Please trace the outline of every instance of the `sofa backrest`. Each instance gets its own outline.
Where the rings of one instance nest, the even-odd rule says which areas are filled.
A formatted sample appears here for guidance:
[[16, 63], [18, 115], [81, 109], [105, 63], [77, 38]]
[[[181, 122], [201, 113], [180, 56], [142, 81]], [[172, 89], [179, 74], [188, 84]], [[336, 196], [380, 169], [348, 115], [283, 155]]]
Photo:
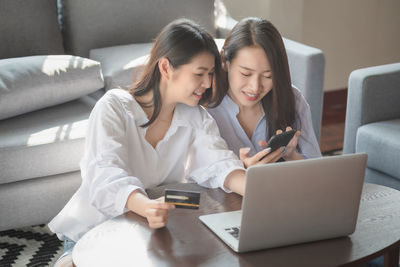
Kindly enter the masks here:
[[57, 9], [57, 0], [0, 0], [0, 59], [7, 58], [19, 57], [37, 55], [51, 55], [64, 54], [64, 50], [63, 46], [61, 33], [58, 22]]
[[64, 42], [67, 53], [84, 57], [88, 57], [90, 49], [137, 43], [142, 43], [151, 42], [164, 26], [176, 18], [186, 17], [195, 20], [203, 26], [211, 33], [215, 35], [214, 14], [214, 0], [105, 0], [62, 0], [62, 19]]

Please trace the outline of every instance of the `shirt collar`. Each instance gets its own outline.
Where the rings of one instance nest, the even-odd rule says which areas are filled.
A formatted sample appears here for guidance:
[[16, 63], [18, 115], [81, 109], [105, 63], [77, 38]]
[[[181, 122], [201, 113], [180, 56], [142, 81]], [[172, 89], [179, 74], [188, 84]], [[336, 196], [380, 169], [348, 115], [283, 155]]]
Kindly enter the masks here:
[[189, 124], [190, 118], [188, 118], [187, 109], [186, 111], [187, 105], [181, 103], [177, 103], [175, 108], [173, 118], [171, 125], [172, 127], [172, 125], [176, 127], [181, 126], [189, 126]]
[[[239, 111], [239, 106], [232, 100], [228, 94], [226, 94], [221, 103], [222, 107], [223, 107], [230, 112], [228, 113], [235, 115], [236, 117], [240, 110]], [[265, 116], [265, 113], [263, 108], [261, 109], [263, 114], [261, 118], [262, 120]], [[262, 105], [261, 103], [258, 104]]]
[[134, 97], [132, 95], [132, 98], [135, 104], [134, 105], [134, 113], [135, 115], [133, 116], [137, 125], [142, 125], [148, 122], [149, 120], [147, 117], [147, 116], [143, 109]]
[[228, 110], [230, 114], [234, 114], [236, 116], [239, 112], [239, 106], [232, 100], [228, 94], [226, 94], [221, 103], [222, 107], [223, 107], [227, 110]]

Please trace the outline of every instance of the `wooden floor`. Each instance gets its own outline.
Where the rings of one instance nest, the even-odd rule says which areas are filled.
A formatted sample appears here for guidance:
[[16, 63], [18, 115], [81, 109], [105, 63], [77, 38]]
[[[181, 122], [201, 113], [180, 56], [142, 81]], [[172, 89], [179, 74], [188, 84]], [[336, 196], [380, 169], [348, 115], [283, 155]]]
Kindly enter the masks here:
[[324, 93], [323, 113], [322, 118], [321, 138], [320, 143], [321, 153], [328, 154], [342, 149], [343, 145], [345, 121], [346, 108], [347, 96], [347, 89], [340, 89], [342, 90], [329, 91]]

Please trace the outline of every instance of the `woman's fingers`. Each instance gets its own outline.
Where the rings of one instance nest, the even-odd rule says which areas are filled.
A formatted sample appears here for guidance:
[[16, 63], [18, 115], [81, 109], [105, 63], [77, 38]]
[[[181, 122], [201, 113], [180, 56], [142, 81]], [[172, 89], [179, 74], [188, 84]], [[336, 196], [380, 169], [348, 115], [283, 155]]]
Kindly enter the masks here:
[[174, 209], [175, 205], [169, 203], [165, 203], [164, 201], [164, 197], [162, 197], [155, 200], [150, 201], [147, 205], [147, 209], [145, 211], [145, 215], [150, 227], [153, 228], [160, 228], [166, 226], [168, 219], [168, 214], [169, 210]]
[[294, 135], [290, 141], [287, 146], [292, 147], [296, 147], [298, 143], [298, 139], [301, 133], [300, 131], [296, 131], [295, 135]]
[[259, 140], [258, 143], [259, 146], [264, 149], [266, 148], [268, 143], [264, 140]]
[[266, 163], [270, 163], [278, 161], [283, 155], [283, 152], [284, 148], [282, 147], [274, 151], [270, 153], [270, 154], [260, 161], [260, 163], [264, 164]]
[[260, 160], [262, 160], [271, 150], [271, 148], [266, 148], [268, 149], [263, 149], [263, 150], [250, 157], [246, 151], [240, 151], [240, 158], [243, 162], [246, 168], [247, 168], [253, 165], [260, 164]]
[[168, 218], [168, 210], [166, 209], [151, 209], [151, 208], [146, 210], [146, 217], [151, 228], [158, 228], [163, 227], [167, 224]]
[[271, 152], [271, 148], [267, 147], [269, 148], [264, 149], [253, 156], [254, 161], [258, 163], [261, 160], [265, 157]]
[[164, 197], [159, 197], [161, 198], [155, 199], [156, 200], [150, 202], [148, 206], [149, 208], [158, 209], [162, 209], [167, 210], [174, 209], [175, 207], [175, 205], [169, 203], [165, 203], [164, 201]]
[[249, 154], [248, 153], [250, 152], [250, 148], [248, 147], [242, 147], [244, 148], [240, 148], [239, 153], [240, 160], [242, 160], [242, 161], [246, 159], [247, 158], [249, 158]]
[[167, 222], [157, 223], [149, 222], [149, 227], [155, 229], [161, 228], [166, 226]]

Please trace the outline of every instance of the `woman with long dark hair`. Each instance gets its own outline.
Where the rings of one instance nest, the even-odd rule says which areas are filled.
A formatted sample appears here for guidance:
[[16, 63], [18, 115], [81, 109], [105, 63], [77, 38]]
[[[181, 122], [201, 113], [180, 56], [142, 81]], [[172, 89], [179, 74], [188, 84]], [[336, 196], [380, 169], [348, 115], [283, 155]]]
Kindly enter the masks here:
[[90, 115], [86, 140], [84, 157], [81, 162], [82, 185], [63, 209], [49, 224], [50, 229], [65, 241], [66, 254], [70, 253], [75, 242], [85, 233], [93, 227], [108, 219], [122, 214], [127, 211], [132, 211], [146, 218], [150, 228], [159, 228], [167, 225], [168, 213], [175, 206], [163, 202], [162, 198], [154, 200], [148, 198], [144, 189], [167, 183], [181, 182], [184, 178], [191, 179], [203, 186], [215, 188], [219, 187], [228, 192], [233, 191], [243, 195], [245, 175], [243, 164], [232, 151], [228, 150], [225, 141], [220, 137], [216, 123], [199, 103], [208, 102], [212, 92], [213, 79], [217, 85], [222, 81], [220, 55], [211, 35], [192, 21], [181, 19], [173, 22], [166, 26], [156, 39], [147, 64], [139, 81], [128, 91], [120, 89], [109, 90], [97, 103]]
[[[226, 38], [221, 54], [223, 68], [226, 74], [226, 81], [224, 97], [216, 96], [215, 100], [219, 105], [215, 108], [208, 109], [209, 113], [213, 116], [219, 127], [221, 135], [226, 141], [230, 149], [238, 155], [247, 167], [251, 165], [278, 161], [282, 158], [286, 160], [292, 160], [322, 156], [312, 126], [310, 108], [298, 89], [292, 87], [286, 52], [281, 35], [271, 22], [258, 18], [246, 18], [237, 23]], [[273, 134], [292, 129], [298, 130], [287, 146], [272, 152], [266, 147], [266, 142]]]

